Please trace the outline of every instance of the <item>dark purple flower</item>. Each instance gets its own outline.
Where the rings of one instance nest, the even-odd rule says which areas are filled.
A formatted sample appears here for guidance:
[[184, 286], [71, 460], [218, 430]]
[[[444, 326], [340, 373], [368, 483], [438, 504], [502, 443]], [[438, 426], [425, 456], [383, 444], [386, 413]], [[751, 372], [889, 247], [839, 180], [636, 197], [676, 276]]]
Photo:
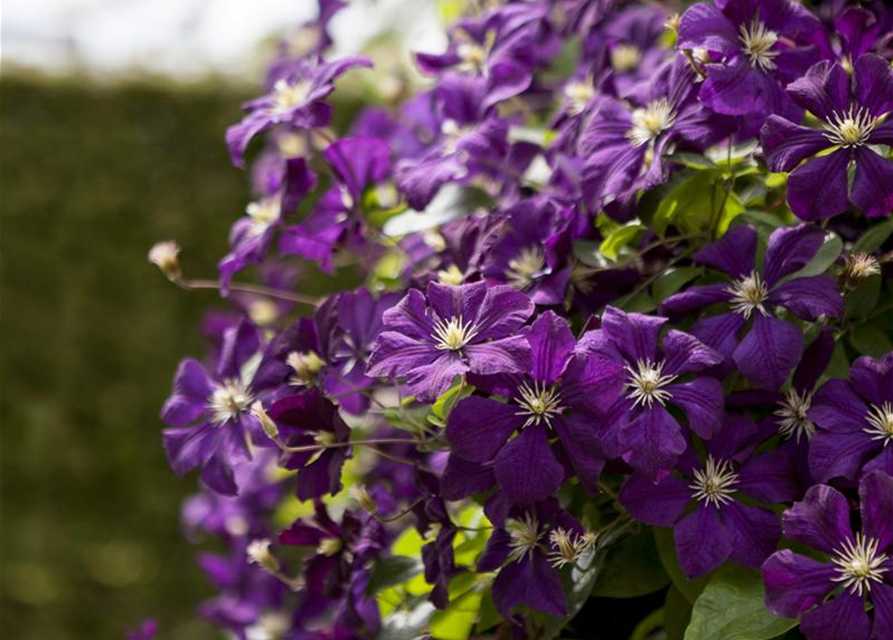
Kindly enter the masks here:
[[[889, 215], [893, 209], [893, 161], [877, 153], [869, 145], [893, 145], [893, 122], [884, 122], [884, 118], [893, 110], [893, 71], [885, 60], [873, 54], [865, 54], [855, 61], [851, 78], [841, 64], [823, 61], [810, 68], [806, 75], [788, 86], [788, 92], [794, 100], [822, 121], [823, 130], [806, 127], [779, 116], [770, 116], [761, 130], [762, 147], [771, 171], [791, 172], [787, 184], [787, 199], [792, 211], [801, 219], [813, 221], [828, 218], [842, 213], [850, 202], [870, 217]], [[848, 169], [852, 162], [855, 166], [852, 188], [848, 188]], [[826, 149], [833, 151], [815, 157]]]
[[[807, 264], [817, 253], [824, 241], [824, 230], [805, 225], [781, 228], [770, 234], [762, 269], [756, 267], [757, 233], [751, 226], [739, 226], [731, 228], [722, 239], [701, 249], [694, 257], [695, 262], [723, 272], [732, 278], [732, 282], [694, 286], [663, 301], [662, 311], [674, 319], [713, 304], [726, 303], [732, 309], [698, 321], [691, 328], [693, 334], [734, 362], [740, 372], [761, 389], [776, 390], [782, 385], [791, 369], [799, 362], [803, 347], [802, 331], [790, 322], [775, 317], [774, 308], [783, 307], [800, 319], [813, 322], [823, 317], [840, 317], [845, 307], [835, 279], [828, 275], [788, 278]], [[744, 329], [752, 317], [750, 329]]]
[[155, 619], [150, 618], [142, 621], [140, 623], [136, 628], [130, 630], [125, 633], [127, 640], [152, 640], [157, 634], [159, 626]]
[[806, 8], [791, 0], [716, 0], [715, 4], [703, 3], [694, 4], [683, 14], [678, 29], [677, 47], [694, 53], [707, 76], [699, 91], [699, 99], [715, 112], [735, 116], [753, 116], [758, 120], [772, 113], [780, 113], [795, 120], [803, 115], [785, 94], [784, 86], [802, 75], [808, 67], [818, 59], [818, 52], [812, 44], [812, 34], [821, 30], [821, 23]]
[[606, 22], [603, 31], [596, 31], [590, 37], [589, 44], [595, 44], [595, 35], [600, 33], [606, 42], [610, 66], [613, 71], [611, 82], [618, 96], [623, 97], [629, 94], [635, 85], [642, 81], [651, 81], [668, 56], [667, 50], [660, 46], [660, 38], [665, 32], [665, 23], [668, 17], [667, 10], [657, 5], [643, 4], [632, 4], [619, 11]]
[[667, 405], [679, 407], [685, 413], [690, 428], [704, 439], [710, 438], [720, 429], [724, 398], [721, 384], [715, 378], [699, 377], [683, 382], [678, 379], [714, 366], [722, 361], [721, 355], [692, 336], [676, 330], [669, 330], [661, 341], [658, 336], [668, 319], [624, 312], [609, 305], [602, 316], [602, 328], [585, 334], [580, 342], [579, 349], [607, 356], [608, 360], [597, 361], [610, 373], [618, 375], [622, 383], [621, 391], [600, 421], [599, 434], [610, 455], [621, 455], [626, 462], [656, 483], [671, 471], [687, 446], [681, 425], [667, 409]]
[[740, 493], [767, 504], [789, 501], [796, 495], [796, 487], [787, 457], [782, 451], [753, 455], [760, 439], [757, 426], [750, 418], [728, 414], [723, 427], [713, 439], [705, 443], [707, 458], [701, 461], [691, 444], [680, 459], [677, 468], [678, 475], [669, 475], [656, 484], [646, 477], [634, 474], [625, 483], [620, 494], [621, 503], [637, 519], [654, 526], [674, 527], [676, 549], [681, 567], [689, 578], [698, 577], [714, 569], [729, 559], [743, 565], [758, 568], [775, 549], [780, 533], [777, 516], [769, 510], [747, 504], [739, 499]]
[[421, 553], [424, 566], [424, 576], [427, 583], [434, 585], [429, 600], [439, 609], [445, 609], [449, 603], [449, 582], [459, 571], [455, 565], [455, 558], [453, 543], [458, 529], [453, 522], [440, 491], [440, 480], [432, 473], [418, 470], [415, 475], [418, 488], [422, 495], [422, 499], [412, 510], [416, 518], [416, 526], [420, 534], [429, 541], [422, 548]]
[[877, 360], [867, 356], [859, 357], [851, 367], [849, 381], [838, 379], [829, 380], [815, 394], [808, 416], [815, 424], [816, 430], [810, 446], [809, 458], [811, 471], [818, 482], [825, 482], [839, 478], [855, 481], [861, 475], [878, 469], [893, 476], [893, 351]]
[[280, 124], [296, 129], [311, 129], [326, 126], [331, 118], [331, 106], [323, 101], [334, 89], [334, 81], [347, 70], [357, 67], [371, 67], [371, 62], [363, 56], [353, 56], [330, 62], [320, 61], [313, 63], [301, 60], [289, 66], [287, 75], [278, 78], [269, 94], [245, 103], [244, 108], [248, 113], [239, 124], [231, 126], [226, 133], [227, 144], [234, 164], [240, 167], [244, 165], [244, 154], [252, 138], [263, 131]]
[[286, 396], [274, 402], [269, 408], [268, 415], [278, 427], [282, 439], [289, 447], [306, 447], [316, 445], [328, 447], [316, 450], [283, 453], [282, 467], [289, 469], [298, 469], [296, 491], [298, 498], [304, 500], [337, 493], [341, 487], [341, 469], [346, 458], [351, 455], [351, 450], [347, 443], [350, 437], [350, 429], [340, 416], [335, 405], [321, 395], [317, 388], [311, 388], [298, 395]]
[[[478, 396], [471, 396], [460, 401], [449, 414], [446, 433], [453, 454], [475, 463], [492, 463], [497, 482], [510, 503], [531, 505], [551, 496], [563, 482], [566, 472], [549, 441], [556, 435], [561, 457], [567, 457], [584, 487], [591, 492], [598, 492], [598, 477], [605, 462], [605, 455], [596, 437], [597, 414], [607, 407], [621, 387], [621, 366], [599, 355], [575, 352], [576, 341], [565, 320], [550, 311], [540, 316], [532, 325], [521, 332], [529, 343], [531, 355], [530, 370], [523, 376], [511, 376], [494, 384], [496, 393], [510, 398], [506, 403]], [[474, 380], [485, 388], [489, 381]]]
[[[829, 561], [822, 561], [785, 549], [776, 552], [763, 563], [762, 571], [766, 589], [766, 606], [772, 614], [801, 619], [800, 630], [810, 640], [882, 640], [893, 637], [893, 478], [879, 470], [864, 475], [859, 486], [861, 532], [853, 533], [849, 503], [844, 495], [826, 484], [811, 487], [802, 502], [795, 503], [783, 516], [783, 529], [785, 536], [826, 554]], [[873, 605], [873, 624], [866, 610], [867, 601]]]
[[489, 287], [484, 283], [453, 286], [431, 282], [425, 295], [413, 288], [398, 305], [384, 313], [384, 331], [377, 339], [368, 363], [367, 375], [374, 377], [406, 378], [410, 389], [421, 402], [432, 401], [449, 388], [454, 378], [470, 372], [481, 375], [522, 372], [527, 370], [530, 356], [527, 341], [516, 333], [533, 311], [533, 305], [524, 293], [504, 285]]

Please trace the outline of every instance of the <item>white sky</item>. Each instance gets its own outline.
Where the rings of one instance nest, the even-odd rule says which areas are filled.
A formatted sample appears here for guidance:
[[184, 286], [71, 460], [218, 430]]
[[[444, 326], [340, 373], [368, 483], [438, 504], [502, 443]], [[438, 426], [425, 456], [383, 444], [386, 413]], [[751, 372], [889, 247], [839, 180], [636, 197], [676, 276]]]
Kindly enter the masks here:
[[[136, 69], [182, 77], [191, 77], [213, 72], [252, 80], [261, 41], [313, 17], [317, 11], [315, 0], [2, 0], [0, 58], [3, 64], [10, 62], [55, 71], [86, 69], [92, 73], [118, 76]], [[437, 50], [445, 46], [434, 0], [358, 0], [338, 15], [332, 25], [338, 55], [353, 52], [374, 36], [398, 23], [404, 45], [416, 49]]]

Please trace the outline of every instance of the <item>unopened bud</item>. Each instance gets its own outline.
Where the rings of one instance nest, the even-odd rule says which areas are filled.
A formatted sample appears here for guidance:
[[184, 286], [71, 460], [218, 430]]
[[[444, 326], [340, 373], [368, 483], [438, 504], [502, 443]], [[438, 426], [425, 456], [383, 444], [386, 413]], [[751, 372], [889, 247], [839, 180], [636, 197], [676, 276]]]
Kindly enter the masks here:
[[267, 414], [260, 401], [256, 401], [252, 406], [251, 410], [255, 417], [257, 417], [261, 424], [264, 433], [270, 438], [276, 440], [279, 435], [278, 427], [274, 421]]
[[167, 278], [173, 281], [179, 279], [182, 274], [178, 259], [178, 255], [180, 251], [179, 245], [174, 241], [163, 241], [155, 244], [150, 250], [148, 256], [149, 261], [157, 266]]
[[270, 549], [271, 540], [265, 539], [258, 539], [251, 542], [248, 546], [246, 552], [250, 563], [257, 564], [270, 573], [274, 574], [280, 571], [281, 566], [278, 560], [272, 553]]

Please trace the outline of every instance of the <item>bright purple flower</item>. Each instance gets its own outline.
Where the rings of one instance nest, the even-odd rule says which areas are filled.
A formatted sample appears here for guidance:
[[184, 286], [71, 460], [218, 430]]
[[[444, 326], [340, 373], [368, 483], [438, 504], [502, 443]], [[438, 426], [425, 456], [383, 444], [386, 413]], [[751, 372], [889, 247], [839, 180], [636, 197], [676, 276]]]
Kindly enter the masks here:
[[610, 66], [613, 70], [611, 81], [619, 97], [627, 96], [635, 85], [644, 80], [650, 82], [668, 56], [668, 51], [660, 46], [660, 40], [665, 31], [665, 23], [668, 17], [667, 10], [657, 5], [639, 4], [632, 4], [619, 11], [606, 22], [603, 31], [595, 31], [590, 37], [589, 43], [595, 44], [595, 35], [600, 33], [606, 41]]
[[698, 102], [694, 92], [696, 75], [683, 58], [676, 57], [664, 65], [653, 80], [644, 84], [628, 98], [633, 106], [608, 96], [597, 99], [593, 107], [594, 112], [579, 140], [577, 152], [584, 160], [582, 179], [585, 198], [594, 212], [615, 200], [622, 208], [631, 206], [638, 190], [651, 188], [665, 181], [670, 170], [663, 161], [663, 153], [674, 143], [677, 148], [701, 151], [731, 133], [731, 120], [718, 116]]
[[877, 360], [867, 356], [860, 357], [852, 364], [849, 381], [838, 379], [829, 380], [816, 393], [807, 417], [815, 423], [816, 431], [810, 446], [809, 458], [811, 471], [818, 482], [825, 482], [839, 478], [855, 481], [861, 475], [878, 469], [893, 476], [893, 351]]
[[618, 375], [622, 383], [622, 389], [603, 417], [599, 428], [600, 436], [609, 453], [622, 456], [627, 463], [654, 482], [658, 482], [674, 468], [679, 457], [686, 450], [686, 442], [681, 425], [667, 409], [668, 405], [679, 407], [686, 415], [690, 429], [707, 440], [720, 429], [724, 398], [721, 384], [715, 378], [699, 377], [683, 382], [680, 378], [703, 370], [722, 362], [721, 355], [692, 336], [676, 330], [669, 330], [661, 341], [658, 336], [668, 319], [624, 312], [609, 305], [602, 316], [602, 328], [585, 334], [580, 342], [579, 349], [607, 356], [608, 360], [598, 361], [606, 373]]
[[703, 65], [706, 77], [699, 92], [699, 98], [707, 106], [718, 113], [737, 116], [755, 116], [756, 121], [772, 113], [780, 113], [793, 119], [799, 118], [799, 111], [784, 92], [784, 86], [802, 75], [818, 58], [818, 51], [812, 44], [812, 34], [821, 30], [821, 23], [806, 8], [791, 0], [716, 0], [715, 4], [697, 3], [688, 8], [681, 18], [678, 30], [677, 48], [693, 51]]
[[[607, 407], [621, 387], [620, 366], [599, 355], [575, 352], [576, 341], [565, 320], [550, 311], [540, 316], [532, 325], [521, 332], [529, 343], [531, 355], [530, 370], [523, 376], [511, 376], [494, 384], [496, 393], [511, 398], [508, 403], [473, 395], [460, 401], [449, 414], [446, 433], [453, 454], [475, 463], [492, 462], [496, 480], [510, 503], [530, 505], [551, 496], [562, 484], [566, 472], [549, 441], [557, 435], [560, 456], [567, 458], [586, 489], [591, 492], [598, 492], [598, 477], [605, 462], [605, 455], [597, 439], [595, 427], [599, 410]], [[476, 379], [475, 383], [486, 388], [490, 382]]]
[[385, 330], [377, 339], [368, 363], [367, 375], [374, 377], [406, 378], [410, 389], [421, 402], [432, 401], [449, 388], [454, 378], [470, 372], [481, 375], [491, 375], [499, 373], [520, 373], [527, 370], [530, 356], [527, 341], [516, 333], [533, 311], [533, 305], [525, 294], [505, 285], [490, 287], [483, 283], [454, 286], [431, 282], [425, 295], [413, 288], [398, 305], [384, 313]]
[[681, 567], [690, 579], [710, 572], [728, 559], [757, 569], [775, 549], [780, 535], [780, 527], [776, 515], [769, 510], [744, 503], [739, 499], [740, 493], [767, 504], [790, 501], [797, 492], [787, 455], [778, 451], [753, 455], [760, 442], [757, 426], [749, 417], [728, 414], [719, 433], [705, 444], [707, 458], [701, 461], [690, 444], [676, 467], [678, 474], [669, 475], [656, 484], [646, 477], [634, 474], [625, 482], [620, 494], [621, 503], [637, 519], [651, 525], [674, 528], [676, 550]]
[[[757, 232], [750, 226], [737, 226], [729, 230], [722, 239], [701, 249], [694, 257], [695, 262], [726, 273], [733, 282], [694, 286], [663, 301], [662, 311], [674, 319], [713, 304], [725, 303], [732, 309], [697, 321], [690, 330], [694, 335], [733, 361], [741, 373], [761, 389], [776, 390], [783, 384], [791, 369], [799, 362], [803, 347], [802, 331], [790, 322], [776, 318], [773, 311], [777, 307], [787, 308], [795, 317], [814, 322], [823, 316], [839, 317], [845, 308], [836, 281], [829, 274], [788, 279], [814, 257], [823, 244], [824, 230], [803, 224], [796, 227], [779, 228], [770, 235], [762, 269], [756, 268]], [[753, 325], [745, 329], [751, 317]]]
[[491, 518], [495, 527], [477, 567], [479, 572], [500, 571], [492, 585], [492, 597], [498, 611], [509, 619], [514, 606], [523, 605], [551, 615], [566, 615], [566, 601], [558, 571], [554, 565], [560, 565], [564, 559], [552, 546], [552, 534], [559, 532], [582, 552], [586, 544], [585, 531], [578, 521], [560, 507], [554, 497], [530, 507], [512, 507], [505, 517]]
[[[859, 486], [861, 532], [852, 533], [850, 504], [843, 494], [828, 485], [817, 485], [810, 488], [802, 502], [795, 503], [783, 516], [783, 529], [785, 536], [826, 554], [829, 561], [822, 561], [786, 549], [775, 552], [763, 565], [762, 571], [766, 589], [766, 606], [772, 614], [801, 619], [800, 630], [810, 640], [883, 640], [893, 637], [893, 478], [879, 470], [864, 475]], [[866, 611], [868, 601], [873, 605], [873, 623]]]
[[233, 467], [252, 459], [248, 443], [249, 435], [257, 444], [267, 444], [257, 417], [251, 411], [251, 405], [280, 381], [273, 375], [267, 375], [266, 367], [259, 367], [261, 345], [257, 330], [246, 319], [225, 332], [221, 355], [213, 377], [198, 360], [186, 359], [181, 362], [174, 380], [174, 391], [162, 409], [161, 419], [172, 427], [163, 431], [164, 445], [170, 464], [177, 474], [182, 475], [197, 467], [201, 467], [201, 479], [211, 490], [228, 495], [236, 495], [239, 491], [233, 475]]
[[[893, 209], [893, 162], [871, 149], [869, 145], [893, 145], [893, 121], [884, 122], [884, 118], [893, 110], [893, 71], [885, 60], [873, 54], [866, 54], [855, 60], [852, 79], [841, 64], [823, 61], [810, 68], [806, 75], [788, 86], [788, 92], [793, 99], [822, 121], [823, 130], [801, 126], [783, 117], [771, 116], [761, 130], [762, 147], [771, 170], [789, 172], [787, 198], [792, 211], [801, 219], [813, 221], [828, 218], [842, 213], [850, 202], [870, 217], [887, 216]], [[848, 188], [848, 169], [851, 163], [856, 164], [852, 190]], [[829, 148], [833, 152], [813, 157]]]
[[282, 466], [287, 469], [298, 469], [296, 491], [298, 498], [304, 500], [337, 493], [341, 487], [341, 469], [345, 461], [351, 454], [351, 448], [346, 445], [350, 437], [350, 429], [340, 416], [335, 405], [321, 395], [317, 388], [311, 388], [298, 395], [286, 396], [274, 402], [268, 410], [268, 415], [279, 428], [280, 436], [288, 446], [299, 447], [329, 444], [328, 448], [308, 451], [283, 453]]
[[371, 61], [361, 55], [330, 62], [320, 61], [313, 63], [301, 60], [289, 66], [288, 75], [278, 78], [271, 92], [264, 96], [245, 103], [243, 107], [248, 113], [239, 124], [231, 126], [226, 133], [227, 144], [234, 164], [240, 167], [244, 165], [244, 154], [252, 138], [263, 131], [280, 124], [296, 129], [312, 129], [325, 126], [330, 122], [332, 107], [323, 101], [334, 89], [334, 81], [347, 70], [357, 67], [371, 67]]

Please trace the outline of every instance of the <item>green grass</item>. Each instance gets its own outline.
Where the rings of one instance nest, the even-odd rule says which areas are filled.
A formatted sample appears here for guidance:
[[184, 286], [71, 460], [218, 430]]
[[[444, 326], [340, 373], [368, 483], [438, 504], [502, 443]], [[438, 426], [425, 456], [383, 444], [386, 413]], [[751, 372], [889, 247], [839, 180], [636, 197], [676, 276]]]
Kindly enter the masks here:
[[208, 625], [191, 615], [195, 604], [213, 592], [192, 562], [195, 550], [179, 534], [179, 501], [196, 487], [195, 478], [177, 479], [168, 468], [161, 449], [159, 411], [178, 360], [186, 354], [202, 355], [204, 348], [198, 327], [203, 312], [215, 305], [215, 293], [184, 293], [166, 282], [144, 256], [155, 240], [176, 238], [184, 248], [183, 262], [190, 276], [210, 275], [225, 249], [229, 224], [241, 213], [247, 198], [246, 175], [230, 166], [223, 142], [223, 128], [238, 118], [241, 95], [218, 87], [162, 88], [139, 84], [101, 88], [76, 80], [48, 82], [4, 77], [1, 83], [0, 186], [0, 242], [2, 297], [0, 306], [0, 401], [2, 508], [0, 526], [0, 636], [21, 640], [114, 639], [144, 616], [158, 616], [168, 638], [217, 638]]

